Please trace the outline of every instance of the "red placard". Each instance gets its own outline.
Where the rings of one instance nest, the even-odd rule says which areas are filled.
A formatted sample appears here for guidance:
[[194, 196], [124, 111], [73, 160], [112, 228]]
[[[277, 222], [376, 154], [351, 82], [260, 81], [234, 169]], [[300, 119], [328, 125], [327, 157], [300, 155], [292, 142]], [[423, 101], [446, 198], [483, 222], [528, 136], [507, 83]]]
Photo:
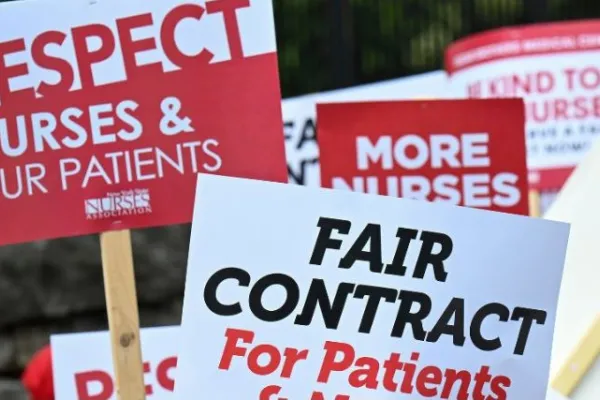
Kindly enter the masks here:
[[[191, 222], [196, 176], [199, 172], [287, 182], [287, 172], [281, 122], [281, 103], [271, 1], [215, 0], [205, 4], [175, 0], [156, 2], [123, 2], [111, 1], [92, 3], [17, 2], [3, 7], [0, 23], [3, 27], [0, 39], [0, 244], [86, 234], [116, 229], [127, 229]], [[22, 20], [22, 24], [5, 24], [10, 20]]]
[[523, 101], [519, 99], [495, 99], [491, 100], [443, 100], [317, 104], [317, 113], [322, 185], [326, 187], [434, 201], [443, 201], [460, 205], [528, 215], [527, 178], [524, 131], [525, 119]]

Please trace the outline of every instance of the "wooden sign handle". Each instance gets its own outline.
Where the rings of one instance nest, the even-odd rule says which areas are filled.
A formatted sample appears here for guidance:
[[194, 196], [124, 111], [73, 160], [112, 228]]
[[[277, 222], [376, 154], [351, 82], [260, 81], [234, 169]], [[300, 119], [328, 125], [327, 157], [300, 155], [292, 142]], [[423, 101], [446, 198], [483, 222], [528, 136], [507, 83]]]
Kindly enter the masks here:
[[541, 215], [541, 200], [539, 191], [535, 190], [530, 190], [529, 193], [529, 202], [530, 216], [533, 217], [540, 217]]
[[600, 313], [596, 318], [592, 326], [560, 369], [552, 382], [552, 387], [561, 394], [567, 397], [573, 393], [579, 383], [594, 363], [600, 353]]
[[112, 349], [113, 362], [116, 385], [117, 400], [145, 400], [145, 386], [143, 378], [143, 368], [141, 352], [139, 320], [130, 230], [104, 232], [100, 236], [100, 240], [105, 292]]

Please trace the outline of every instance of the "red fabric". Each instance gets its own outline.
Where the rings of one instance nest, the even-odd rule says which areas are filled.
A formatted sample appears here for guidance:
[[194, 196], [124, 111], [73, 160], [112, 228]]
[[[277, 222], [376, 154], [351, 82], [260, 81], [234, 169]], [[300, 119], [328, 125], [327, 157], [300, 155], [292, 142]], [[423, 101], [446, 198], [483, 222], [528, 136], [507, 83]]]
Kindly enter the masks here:
[[32, 397], [32, 400], [54, 400], [53, 376], [52, 371], [52, 364], [51, 349], [49, 345], [47, 345], [35, 354], [27, 366], [22, 376], [22, 383]]

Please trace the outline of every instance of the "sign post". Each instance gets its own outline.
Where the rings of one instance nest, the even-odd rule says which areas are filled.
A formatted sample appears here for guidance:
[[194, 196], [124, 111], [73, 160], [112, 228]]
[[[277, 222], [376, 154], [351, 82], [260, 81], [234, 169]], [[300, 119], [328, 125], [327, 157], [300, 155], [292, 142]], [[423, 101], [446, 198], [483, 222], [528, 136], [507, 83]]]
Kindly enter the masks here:
[[[129, 230], [188, 223], [192, 220], [196, 177], [200, 172], [281, 182], [288, 182], [284, 140], [281, 130], [281, 99], [272, 0], [237, 0], [134, 2], [108, 0], [95, 3], [16, 2], [2, 6], [0, 40], [0, 155], [0, 245], [100, 233], [107, 312], [111, 334], [117, 397], [122, 400], [143, 400], [145, 391], [140, 344], [139, 319]], [[141, 39], [132, 31], [144, 28]], [[14, 56], [18, 63], [5, 62]]]
[[[200, 174], [191, 235], [180, 336], [181, 350], [177, 366], [175, 396], [182, 399], [208, 398], [212, 400], [293, 398], [306, 400], [376, 398], [483, 398], [512, 399], [544, 399], [547, 389], [555, 313], [570, 226], [541, 219], [405, 199]], [[544, 285], [537, 284], [542, 274], [546, 280]]]
[[541, 200], [540, 193], [538, 190], [532, 189], [530, 190], [529, 191], [529, 204], [530, 216], [533, 217], [540, 217], [541, 215]]
[[564, 396], [570, 396], [596, 360], [600, 354], [600, 314], [599, 314], [586, 334], [576, 346], [572, 353], [561, 367], [557, 374], [552, 381], [552, 387]]
[[117, 399], [122, 400], [145, 400], [145, 387], [143, 377], [143, 368], [140, 339], [139, 317], [137, 301], [130, 230], [122, 230], [100, 233], [100, 240], [105, 293], [113, 359], [114, 373], [117, 391]]

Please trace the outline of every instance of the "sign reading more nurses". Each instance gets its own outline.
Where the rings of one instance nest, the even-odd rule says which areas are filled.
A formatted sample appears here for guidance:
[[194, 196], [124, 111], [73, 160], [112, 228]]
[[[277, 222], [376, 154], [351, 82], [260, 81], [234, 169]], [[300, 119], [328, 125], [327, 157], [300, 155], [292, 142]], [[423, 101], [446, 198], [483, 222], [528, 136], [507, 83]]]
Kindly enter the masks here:
[[318, 129], [321, 169], [321, 183], [325, 187], [461, 205], [519, 214], [528, 215], [527, 177], [524, 132], [525, 119], [522, 100], [444, 100], [317, 104]]
[[0, 244], [93, 233], [117, 228], [126, 229], [190, 222], [192, 214], [195, 176], [199, 172], [213, 173], [287, 182], [284, 141], [281, 132], [281, 106], [272, 5], [271, 0], [216, 0], [208, 1], [166, 0], [157, 2], [139, 1], [103, 0], [96, 2], [67, 2], [30, 1], [1, 4], [0, 17], [0, 178]]
[[281, 400], [438, 399], [545, 399], [557, 299], [569, 230], [568, 224], [468, 208], [355, 193], [201, 174], [198, 182], [185, 291], [175, 396], [182, 398]]

